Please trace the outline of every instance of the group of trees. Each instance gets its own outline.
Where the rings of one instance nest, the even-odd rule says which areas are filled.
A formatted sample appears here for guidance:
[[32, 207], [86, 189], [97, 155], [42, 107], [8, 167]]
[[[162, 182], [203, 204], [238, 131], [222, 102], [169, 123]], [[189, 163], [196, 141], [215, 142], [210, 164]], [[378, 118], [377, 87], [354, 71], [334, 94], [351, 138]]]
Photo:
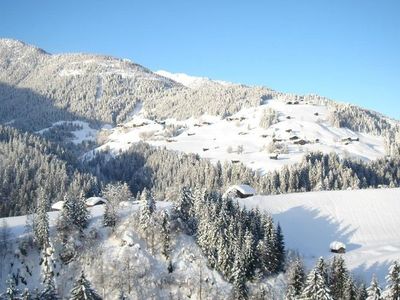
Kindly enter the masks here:
[[227, 280], [233, 284], [236, 299], [246, 298], [247, 294], [246, 282], [256, 276], [275, 274], [283, 270], [285, 254], [283, 236], [279, 225], [275, 226], [271, 217], [256, 210], [249, 211], [241, 207], [231, 199], [221, 197], [220, 193], [209, 192], [199, 189], [192, 190], [188, 188], [183, 188], [175, 204], [176, 215], [186, 228], [186, 232], [195, 236], [198, 244], [208, 261], [209, 266], [219, 271]]
[[341, 158], [335, 153], [326, 154], [318, 153], [309, 153], [304, 156], [300, 163], [289, 166], [285, 166], [280, 170], [274, 171], [259, 179], [258, 187], [260, 192], [264, 194], [271, 194], [286, 193], [302, 191], [327, 190], [342, 190], [350, 188], [354, 189], [358, 189], [383, 186], [395, 187], [400, 184], [400, 157], [383, 158], [370, 162], [364, 162], [349, 158]]
[[86, 163], [87, 169], [103, 182], [118, 181], [127, 182], [134, 195], [146, 188], [151, 189], [157, 199], [175, 199], [181, 187], [188, 186], [193, 188], [197, 185], [202, 186], [208, 190], [225, 191], [230, 185], [240, 183], [249, 184], [262, 194], [275, 194], [304, 191], [327, 190], [340, 190], [350, 188], [357, 189], [384, 186], [395, 187], [400, 185], [400, 157], [389, 157], [370, 162], [365, 162], [349, 158], [341, 158], [336, 153], [326, 154], [315, 152], [306, 154], [300, 162], [291, 166], [285, 166], [279, 170], [268, 173], [262, 176], [242, 164], [218, 163], [214, 165], [209, 161], [192, 154], [185, 154], [154, 147], [144, 143], [139, 143], [134, 145], [127, 151], [111, 158], [107, 153], [97, 153], [94, 158]]
[[[44, 286], [43, 290], [34, 289], [36, 290], [32, 291], [28, 289], [21, 291], [16, 286], [14, 279], [9, 278], [7, 282], [7, 287], [6, 292], [0, 295], [1, 299], [20, 300], [56, 300], [61, 298], [57, 293], [54, 282], [51, 278], [45, 278]], [[86, 278], [83, 270], [78, 280], [76, 280], [72, 289], [69, 294], [68, 300], [100, 300], [102, 299], [92, 287], [90, 282]], [[45, 274], [46, 277], [50, 274]]]
[[268, 108], [264, 110], [260, 120], [260, 127], [267, 129], [274, 124], [278, 123], [279, 122], [278, 118], [278, 114], [275, 110], [271, 108]]
[[343, 257], [339, 256], [335, 256], [330, 263], [326, 263], [323, 258], [320, 258], [313, 269], [306, 275], [303, 263], [300, 258], [296, 257], [291, 260], [286, 273], [287, 279], [287, 285], [285, 299], [290, 300], [306, 299], [309, 300], [340, 300], [344, 299], [355, 300], [392, 300], [400, 298], [400, 266], [398, 262], [393, 263], [386, 278], [387, 282], [386, 290], [382, 291], [376, 278], [374, 275], [368, 288], [362, 283], [358, 285], [353, 278], [351, 273], [346, 267]]
[[[63, 199], [68, 190], [74, 189], [82, 191], [85, 195], [89, 195], [98, 191], [98, 184], [96, 178], [88, 174], [82, 173], [78, 171], [74, 164], [74, 159], [60, 147], [32, 134], [24, 133], [10, 127], [0, 125], [0, 216], [10, 216], [26, 214], [37, 205], [37, 199], [40, 189], [43, 189], [52, 201], [58, 201]], [[51, 207], [49, 202], [47, 208]]]

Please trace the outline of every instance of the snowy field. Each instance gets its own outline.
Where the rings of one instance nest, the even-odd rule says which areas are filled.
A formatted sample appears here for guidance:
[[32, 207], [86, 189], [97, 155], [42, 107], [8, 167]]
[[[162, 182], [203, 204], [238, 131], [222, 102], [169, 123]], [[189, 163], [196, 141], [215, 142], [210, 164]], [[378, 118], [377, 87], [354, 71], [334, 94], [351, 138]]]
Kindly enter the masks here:
[[[115, 154], [128, 149], [132, 143], [143, 140], [155, 146], [164, 146], [168, 149], [197, 154], [214, 162], [220, 161], [241, 162], [261, 173], [278, 169], [284, 165], [296, 163], [309, 151], [321, 151], [325, 153], [335, 152], [342, 156], [349, 156], [359, 158], [366, 161], [374, 160], [384, 155], [383, 138], [355, 132], [345, 128], [337, 128], [330, 125], [329, 120], [329, 112], [327, 107], [308, 103], [302, 103], [295, 105], [291, 105], [279, 100], [270, 100], [262, 105], [255, 107], [243, 109], [229, 119], [223, 119], [213, 116], [206, 116], [196, 119], [192, 118], [184, 121], [166, 120], [165, 125], [144, 118], [142, 112], [132, 116], [132, 120], [108, 131], [108, 138], [105, 143], [97, 149], [101, 151], [108, 150]], [[278, 114], [279, 122], [266, 129], [260, 127], [260, 120], [266, 108], [274, 109]], [[272, 152], [267, 148], [275, 138], [288, 149], [284, 153], [280, 154], [277, 160], [271, 158]], [[170, 137], [166, 133], [167, 127], [172, 125], [183, 126], [177, 136]], [[295, 136], [299, 140], [305, 140], [308, 144], [300, 145], [295, 143]], [[351, 143], [343, 140], [343, 139], [352, 139]], [[242, 151], [238, 151], [238, 147], [242, 147]]]
[[344, 255], [347, 265], [358, 277], [369, 283], [373, 272], [377, 275], [381, 283], [385, 283], [384, 278], [392, 261], [400, 259], [400, 188], [394, 189], [375, 189], [344, 191], [332, 191], [300, 193], [270, 196], [257, 196], [240, 200], [241, 204], [249, 208], [257, 207], [271, 213], [275, 221], [281, 224], [285, 238], [287, 248], [299, 251], [304, 258], [308, 267], [312, 267], [318, 257], [322, 256], [328, 258], [332, 256], [329, 250], [329, 246], [332, 241], [341, 241], [347, 245], [347, 251]]

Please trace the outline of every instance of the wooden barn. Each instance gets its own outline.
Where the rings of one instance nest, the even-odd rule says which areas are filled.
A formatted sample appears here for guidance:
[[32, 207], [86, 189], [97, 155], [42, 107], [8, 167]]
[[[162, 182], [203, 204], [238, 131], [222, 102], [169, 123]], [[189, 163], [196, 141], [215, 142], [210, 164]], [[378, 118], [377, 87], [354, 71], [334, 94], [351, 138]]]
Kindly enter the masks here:
[[330, 244], [330, 251], [334, 253], [338, 253], [342, 254], [346, 252], [346, 245], [344, 243], [336, 241], [335, 241]]
[[238, 198], [245, 198], [250, 197], [255, 195], [256, 193], [255, 189], [248, 185], [242, 184], [238, 185], [234, 185], [228, 188], [226, 192], [224, 193], [223, 197], [227, 197], [230, 196]]
[[99, 197], [90, 197], [85, 200], [85, 203], [87, 207], [90, 207], [107, 203], [107, 200], [103, 198]]

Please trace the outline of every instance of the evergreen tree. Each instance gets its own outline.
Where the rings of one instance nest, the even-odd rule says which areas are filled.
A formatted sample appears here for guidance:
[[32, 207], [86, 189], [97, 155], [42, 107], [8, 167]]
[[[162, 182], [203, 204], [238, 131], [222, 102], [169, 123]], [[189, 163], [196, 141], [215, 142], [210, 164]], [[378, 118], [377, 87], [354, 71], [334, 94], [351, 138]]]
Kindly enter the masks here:
[[103, 222], [104, 226], [109, 227], [115, 227], [117, 220], [117, 215], [115, 210], [112, 206], [107, 203], [105, 206], [105, 208], [103, 218]]
[[4, 295], [4, 299], [11, 300], [18, 300], [19, 298], [19, 294], [20, 292], [16, 286], [14, 278], [10, 277], [7, 280], [7, 286], [6, 291]]
[[108, 226], [114, 228], [118, 220], [118, 212], [119, 206], [122, 201], [127, 201], [131, 199], [132, 195], [128, 186], [126, 183], [118, 182], [114, 184], [107, 184], [103, 190], [102, 193], [103, 196], [107, 201], [104, 214], [103, 221], [104, 226]]
[[37, 245], [41, 248], [46, 247], [49, 241], [49, 220], [47, 212], [49, 204], [49, 200], [47, 197], [43, 188], [41, 188], [39, 192], [38, 199], [38, 205], [36, 211], [35, 219], [34, 224], [34, 238]]
[[348, 275], [348, 270], [346, 269], [344, 259], [340, 256], [335, 256], [331, 264], [329, 281], [330, 285], [331, 294], [334, 299], [344, 299], [345, 295], [346, 284], [349, 274]]
[[244, 262], [243, 264], [241, 253], [237, 252], [235, 257], [234, 264], [232, 272], [232, 279], [233, 289], [234, 299], [240, 300], [244, 299], [248, 299], [248, 290], [246, 284], [246, 271], [244, 267]]
[[384, 294], [384, 299], [396, 300], [400, 300], [400, 264], [396, 261], [390, 266], [389, 270], [389, 274], [386, 276], [387, 284]]
[[344, 295], [343, 299], [346, 300], [356, 300], [357, 294], [357, 289], [354, 282], [353, 278], [349, 275], [346, 278], [344, 289]]
[[54, 266], [53, 259], [53, 255], [54, 251], [50, 244], [50, 242], [45, 249], [42, 250], [42, 272], [44, 288], [40, 293], [39, 298], [45, 300], [58, 299], [58, 297], [55, 285], [54, 279], [53, 264]]
[[281, 227], [279, 223], [278, 224], [276, 230], [276, 248], [277, 268], [277, 272], [280, 272], [284, 270], [285, 258], [285, 245]]
[[311, 270], [307, 277], [304, 289], [301, 295], [300, 299], [315, 300], [333, 300], [332, 295], [331, 297], [330, 291], [326, 284], [323, 273], [322, 275], [318, 265], [313, 269]]
[[357, 293], [356, 300], [367, 300], [368, 296], [367, 290], [365, 285], [363, 282], [358, 288]]
[[325, 283], [328, 287], [329, 280], [328, 271], [328, 267], [323, 257], [320, 257], [317, 262], [316, 265], [316, 270], [317, 268], [319, 275], [320, 273], [323, 278]]
[[84, 300], [82, 299], [89, 300], [101, 300], [101, 298], [96, 292], [96, 291], [91, 288], [91, 286], [90, 282], [86, 279], [83, 271], [82, 270], [80, 277], [75, 283], [73, 288], [71, 291], [71, 295], [69, 299], [72, 300]]
[[76, 201], [76, 210], [75, 214], [74, 223], [81, 231], [87, 227], [90, 214], [87, 208], [85, 198], [83, 193], [81, 192], [77, 198]]
[[162, 246], [162, 254], [165, 258], [165, 259], [169, 260], [170, 256], [171, 247], [170, 242], [170, 226], [169, 217], [168, 213], [164, 210], [163, 209], [161, 216], [161, 226]]
[[23, 300], [32, 300], [34, 299], [29, 290], [30, 289], [25, 288], [23, 292], [21, 294], [20, 299]]
[[146, 189], [144, 189], [142, 193], [140, 198], [141, 202], [140, 217], [140, 225], [143, 231], [146, 232], [152, 226], [153, 220], [153, 214], [156, 208], [154, 199], [150, 192]]
[[381, 294], [382, 292], [377, 279], [375, 275], [373, 275], [370, 286], [368, 287], [367, 292], [367, 296], [368, 294], [367, 300], [380, 300], [382, 299]]
[[295, 259], [290, 262], [287, 273], [287, 282], [286, 299], [289, 300], [295, 300], [299, 298], [303, 289], [304, 285], [305, 277], [305, 273], [304, 266], [300, 258], [296, 257]]
[[71, 192], [70, 192], [65, 195], [64, 200], [64, 204], [61, 212], [60, 221], [58, 225], [59, 230], [70, 231], [73, 227], [80, 231], [84, 231], [82, 230], [87, 227], [88, 222], [89, 218], [89, 214], [88, 210], [86, 206], [85, 199], [83, 193], [81, 193], [77, 196]]

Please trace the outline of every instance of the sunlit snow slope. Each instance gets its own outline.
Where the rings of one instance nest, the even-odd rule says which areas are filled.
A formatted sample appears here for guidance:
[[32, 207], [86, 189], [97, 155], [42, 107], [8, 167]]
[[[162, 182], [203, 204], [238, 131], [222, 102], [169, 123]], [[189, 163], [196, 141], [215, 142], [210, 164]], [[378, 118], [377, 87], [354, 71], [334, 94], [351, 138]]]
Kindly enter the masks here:
[[[107, 142], [96, 150], [103, 150], [108, 149], [113, 153], [117, 154], [120, 149], [125, 150], [129, 148], [133, 142], [144, 140], [151, 144], [189, 153], [196, 153], [215, 162], [219, 160], [224, 161], [242, 162], [253, 169], [264, 173], [268, 171], [277, 169], [284, 165], [290, 164], [300, 161], [304, 154], [310, 151], [322, 151], [326, 153], [334, 152], [344, 156], [350, 156], [366, 160], [374, 160], [384, 155], [383, 138], [355, 132], [344, 128], [337, 128], [330, 125], [329, 118], [329, 111], [327, 107], [310, 103], [301, 103], [296, 105], [288, 104], [280, 100], [268, 100], [262, 105], [255, 107], [243, 109], [229, 118], [223, 119], [213, 116], [206, 116], [196, 119], [192, 118], [185, 121], [166, 120], [166, 125], [142, 118], [141, 113], [134, 115], [132, 120], [109, 131]], [[260, 120], [266, 108], [271, 108], [278, 113], [279, 122], [266, 129], [260, 127]], [[277, 140], [288, 149], [276, 159], [270, 158], [273, 153], [268, 146], [273, 140]], [[166, 127], [171, 124], [184, 126], [179, 135], [172, 137], [166, 136]], [[305, 140], [308, 144], [300, 145], [295, 143], [294, 136], [299, 140]], [[243, 146], [243, 151], [237, 151], [238, 146]], [[342, 140], [350, 138], [354, 141], [346, 142]]]
[[333, 191], [302, 193], [268, 196], [257, 196], [239, 201], [248, 208], [258, 207], [272, 214], [276, 222], [280, 222], [284, 233], [286, 244], [289, 249], [298, 250], [303, 255], [308, 266], [311, 267], [319, 256], [331, 257], [329, 246], [332, 241], [341, 241], [347, 245], [347, 251], [344, 255], [347, 265], [358, 276], [369, 282], [373, 273], [377, 274], [382, 284], [391, 261], [400, 259], [400, 188], [394, 189], [375, 189], [344, 191]]

